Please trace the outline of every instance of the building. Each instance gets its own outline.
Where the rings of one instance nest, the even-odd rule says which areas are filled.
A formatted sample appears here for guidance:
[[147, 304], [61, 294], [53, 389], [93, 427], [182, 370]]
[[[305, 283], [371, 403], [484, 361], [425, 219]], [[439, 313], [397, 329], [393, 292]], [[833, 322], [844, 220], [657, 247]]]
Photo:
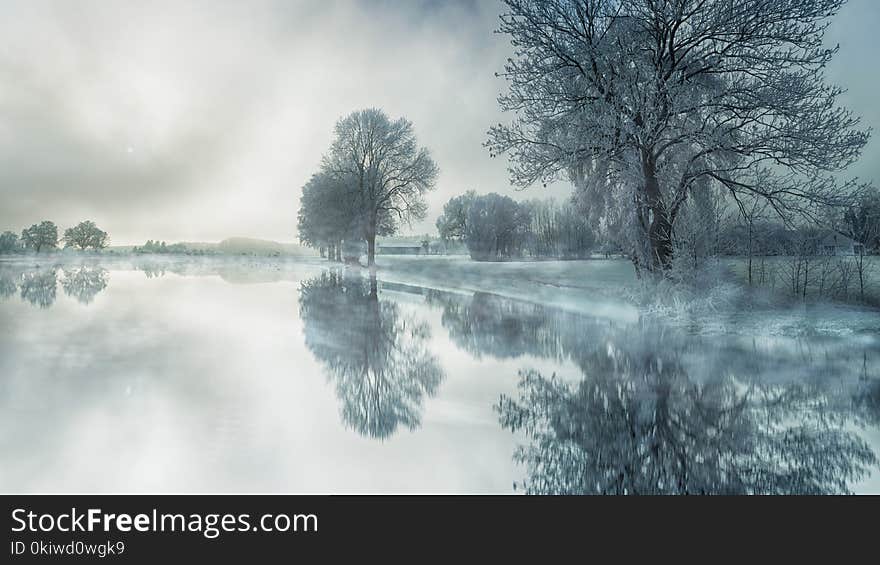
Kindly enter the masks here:
[[388, 242], [376, 245], [378, 254], [393, 255], [419, 255], [424, 253], [424, 248], [421, 244], [413, 243], [396, 243]]
[[838, 233], [830, 232], [821, 239], [818, 246], [819, 253], [825, 255], [860, 255], [865, 253], [864, 245], [850, 238]]

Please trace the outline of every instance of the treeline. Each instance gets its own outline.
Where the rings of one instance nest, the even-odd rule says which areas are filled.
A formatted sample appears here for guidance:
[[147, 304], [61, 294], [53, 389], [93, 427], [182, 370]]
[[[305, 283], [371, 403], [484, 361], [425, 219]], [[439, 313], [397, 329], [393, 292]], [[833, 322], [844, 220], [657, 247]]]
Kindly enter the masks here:
[[588, 258], [596, 245], [596, 237], [585, 216], [577, 211], [572, 203], [561, 204], [553, 200], [529, 200], [518, 203], [509, 197], [493, 193], [478, 196], [473, 190], [451, 199], [444, 206], [443, 212], [436, 223], [441, 239], [446, 242], [459, 242], [465, 245], [472, 259], [479, 261], [496, 261], [527, 256], [534, 258], [579, 259]]
[[211, 255], [216, 254], [213, 250], [192, 249], [181, 243], [166, 244], [166, 241], [149, 240], [142, 246], [136, 246], [132, 248], [132, 253], [137, 254], [162, 254], [195, 255], [199, 256], [204, 255]]
[[107, 247], [109, 243], [109, 237], [108, 233], [100, 229], [93, 221], [87, 220], [65, 230], [60, 238], [58, 228], [54, 222], [46, 220], [22, 230], [20, 236], [13, 231], [6, 231], [0, 234], [0, 254], [49, 251], [58, 249], [59, 244], [63, 244], [64, 248], [73, 248], [83, 251], [89, 249], [99, 251]]
[[303, 187], [297, 224], [300, 243], [318, 250], [329, 259], [357, 262], [365, 250], [369, 267], [374, 265], [377, 236], [393, 235], [401, 224], [424, 217], [427, 209], [424, 194], [434, 187], [438, 169], [427, 149], [418, 146], [411, 121], [401, 118], [392, 121], [381, 109], [367, 109], [355, 112], [339, 120], [335, 126], [333, 142], [323, 158], [320, 168]]

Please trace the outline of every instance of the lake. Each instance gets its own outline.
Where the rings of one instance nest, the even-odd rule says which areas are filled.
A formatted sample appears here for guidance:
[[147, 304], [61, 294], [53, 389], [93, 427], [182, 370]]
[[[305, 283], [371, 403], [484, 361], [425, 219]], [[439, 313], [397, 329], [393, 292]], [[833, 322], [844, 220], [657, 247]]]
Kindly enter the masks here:
[[454, 273], [436, 285], [405, 283], [383, 274], [373, 280], [362, 270], [307, 260], [279, 264], [216, 260], [164, 262], [141, 259], [53, 265], [11, 261], [0, 263], [0, 492], [574, 493], [795, 493], [880, 492], [880, 329], [875, 313], [858, 312], [859, 326], [796, 312], [739, 322], [736, 311], [725, 318], [732, 324], [666, 324], [657, 318], [608, 316], [607, 309], [577, 311], [455, 288]]

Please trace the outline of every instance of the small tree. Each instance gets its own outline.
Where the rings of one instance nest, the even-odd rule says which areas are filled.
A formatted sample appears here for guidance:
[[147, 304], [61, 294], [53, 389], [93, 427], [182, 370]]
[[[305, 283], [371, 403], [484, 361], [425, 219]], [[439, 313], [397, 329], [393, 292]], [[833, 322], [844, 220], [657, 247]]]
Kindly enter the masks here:
[[18, 235], [16, 233], [9, 231], [4, 231], [0, 236], [0, 254], [7, 254], [19, 251], [20, 247]]
[[22, 230], [21, 240], [26, 247], [35, 250], [38, 254], [43, 248], [53, 249], [57, 247], [58, 239], [58, 232], [57, 227], [52, 221], [44, 221], [39, 224], [35, 224], [28, 228]]

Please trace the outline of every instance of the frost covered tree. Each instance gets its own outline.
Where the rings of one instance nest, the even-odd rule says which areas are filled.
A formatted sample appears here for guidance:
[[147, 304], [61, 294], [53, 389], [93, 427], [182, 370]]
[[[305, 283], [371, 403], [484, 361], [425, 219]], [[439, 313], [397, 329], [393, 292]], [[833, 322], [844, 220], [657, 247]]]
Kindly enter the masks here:
[[468, 208], [467, 214], [465, 239], [471, 258], [479, 261], [498, 260], [521, 255], [530, 221], [528, 210], [509, 197], [493, 193], [475, 197]]
[[427, 207], [424, 197], [426, 192], [433, 189], [439, 171], [428, 150], [418, 145], [412, 123], [405, 118], [391, 119], [381, 110], [373, 108], [355, 112], [337, 121], [334, 140], [322, 166], [323, 172], [343, 179], [350, 184], [353, 199], [363, 217], [362, 226], [363, 237], [367, 244], [368, 264], [371, 268], [375, 261], [375, 241], [383, 222], [393, 217], [395, 224], [385, 226], [393, 233], [400, 221], [407, 222], [425, 217]]
[[854, 206], [850, 207], [844, 214], [845, 229], [852, 238], [863, 244], [868, 251], [880, 251], [880, 191], [875, 189], [865, 192]]
[[631, 0], [504, 0], [507, 10], [501, 17], [500, 31], [510, 36], [515, 52], [501, 74], [508, 82], [508, 90], [498, 98], [502, 109], [517, 114], [512, 122], [491, 127], [487, 146], [493, 155], [509, 153], [512, 182], [522, 187], [567, 175], [602, 215], [622, 214], [635, 266], [651, 272], [664, 272], [672, 265], [673, 229], [679, 212], [693, 191], [714, 185], [736, 199], [746, 195], [760, 196], [782, 217], [812, 216], [821, 207], [847, 204], [858, 181], [838, 182], [835, 175], [857, 159], [870, 134], [858, 128], [859, 120], [837, 102], [841, 89], [826, 82], [823, 69], [838, 50], [823, 43], [825, 29], [846, 0], [802, 0], [797, 2], [757, 0]]

